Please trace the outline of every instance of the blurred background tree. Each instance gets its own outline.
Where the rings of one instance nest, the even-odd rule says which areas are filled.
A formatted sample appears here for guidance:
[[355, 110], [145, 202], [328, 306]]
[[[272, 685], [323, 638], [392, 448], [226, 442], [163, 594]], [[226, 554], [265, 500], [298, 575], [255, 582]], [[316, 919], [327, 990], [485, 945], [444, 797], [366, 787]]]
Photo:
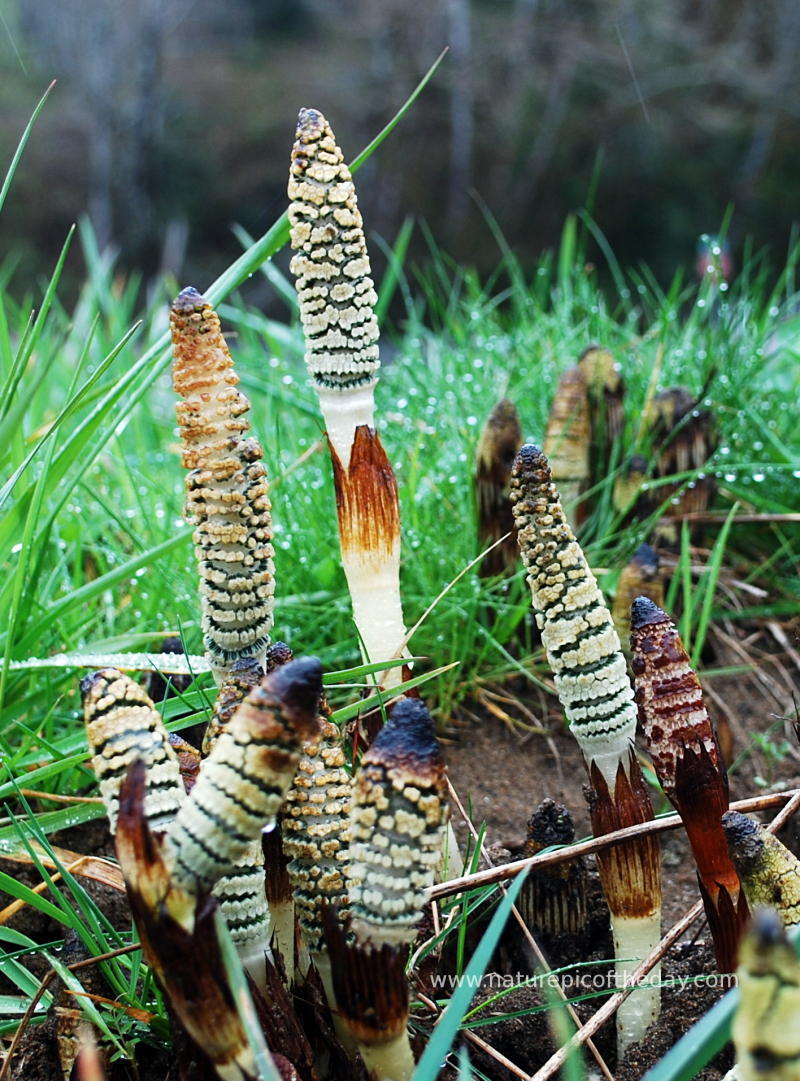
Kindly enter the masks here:
[[679, 264], [691, 271], [697, 234], [718, 229], [729, 203], [734, 205], [733, 250], [746, 234], [782, 253], [791, 227], [800, 215], [800, 84], [794, 70], [800, 46], [800, 5], [794, 0], [431, 0], [41, 0], [0, 0], [0, 151], [7, 162], [30, 111], [50, 78], [59, 81], [29, 145], [2, 222], [4, 250], [17, 252], [32, 270], [60, 247], [67, 224], [88, 211], [101, 243], [119, 249], [123, 265], [154, 275], [165, 269], [202, 286], [240, 251], [229, 227], [235, 221], [259, 235], [284, 208], [288, 157], [298, 107], [311, 104], [326, 112], [346, 153], [354, 155], [390, 117], [445, 44], [451, 47], [445, 62], [403, 126], [366, 165], [358, 182], [367, 228], [391, 240], [406, 214], [428, 221], [439, 244], [456, 259], [490, 270], [499, 258], [480, 205], [488, 206], [524, 263], [557, 241], [567, 213], [587, 205], [622, 264], [644, 261], [665, 281]]

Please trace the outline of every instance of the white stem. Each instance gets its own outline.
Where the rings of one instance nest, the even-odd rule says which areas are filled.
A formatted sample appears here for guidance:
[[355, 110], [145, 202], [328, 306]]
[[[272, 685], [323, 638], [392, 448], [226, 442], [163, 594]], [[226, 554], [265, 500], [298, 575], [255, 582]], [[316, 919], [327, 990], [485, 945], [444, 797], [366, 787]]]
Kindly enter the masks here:
[[[389, 660], [408, 651], [399, 652], [406, 635], [401, 602], [399, 580], [400, 546], [397, 542], [386, 560], [377, 553], [342, 549], [342, 561], [352, 602], [354, 620], [358, 629], [367, 661]], [[402, 683], [402, 667], [397, 667], [375, 676], [382, 687], [389, 689]]]
[[407, 1031], [385, 1043], [374, 1045], [360, 1044], [359, 1049], [368, 1072], [377, 1081], [409, 1081], [414, 1071], [415, 1064]]
[[348, 468], [356, 428], [362, 424], [374, 428], [374, 395], [375, 381], [346, 390], [317, 386], [320, 405], [329, 440], [336, 452], [344, 471]]
[[360, 1048], [340, 1017], [333, 982], [330, 955], [325, 951], [315, 951], [310, 954], [310, 958], [318, 972], [330, 1010], [335, 1031], [340, 1043], [351, 1056]]
[[[646, 956], [654, 950], [661, 939], [660, 911], [652, 916], [622, 918], [611, 916], [615, 955], [615, 975], [617, 991], [625, 989], [630, 976]], [[659, 985], [661, 969], [660, 964], [652, 969], [644, 983], [637, 987], [617, 1011], [617, 1047], [618, 1059], [622, 1058], [629, 1046], [641, 1040], [648, 1026], [656, 1020], [660, 1011], [661, 990]]]

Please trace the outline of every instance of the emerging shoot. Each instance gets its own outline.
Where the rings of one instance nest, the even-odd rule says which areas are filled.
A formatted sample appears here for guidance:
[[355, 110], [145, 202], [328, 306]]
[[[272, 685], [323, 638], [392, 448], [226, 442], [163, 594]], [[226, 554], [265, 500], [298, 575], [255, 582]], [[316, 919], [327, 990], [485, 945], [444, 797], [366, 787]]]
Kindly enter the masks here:
[[[402, 654], [405, 632], [399, 586], [400, 534], [399, 505], [395, 475], [374, 427], [374, 390], [379, 365], [377, 321], [373, 309], [377, 301], [355, 189], [341, 151], [324, 116], [313, 108], [300, 110], [289, 179], [291, 242], [295, 252], [290, 268], [297, 279], [298, 298], [306, 345], [306, 363], [317, 390], [327, 432], [333, 466], [342, 559], [353, 606], [354, 618], [368, 661], [388, 660]], [[389, 669], [380, 680], [387, 687], [402, 681], [402, 668]]]
[[735, 867], [728, 854], [721, 819], [729, 804], [727, 777], [715, 733], [703, 701], [701, 688], [673, 621], [647, 597], [637, 597], [632, 606], [632, 663], [639, 714], [656, 773], [666, 794], [681, 816], [697, 867], [699, 884], [720, 970], [727, 973], [735, 969], [739, 938], [750, 915]]
[[751, 909], [766, 905], [775, 908], [786, 927], [800, 923], [800, 861], [771, 833], [759, 823], [736, 811], [727, 811], [721, 820], [732, 859], [739, 874], [744, 891]]
[[[591, 788], [590, 809], [595, 836], [651, 819], [654, 811], [634, 752], [636, 713], [625, 662], [610, 614], [585, 557], [568, 524], [544, 454], [536, 447], [528, 444], [519, 451], [512, 473], [512, 498], [521, 554], [526, 566], [535, 615], [560, 700], [585, 759]], [[661, 880], [658, 844], [651, 836], [612, 847], [598, 855], [598, 866], [611, 917], [615, 945], [617, 980], [622, 986], [626, 976], [658, 943], [660, 936]], [[657, 970], [650, 985], [630, 997], [617, 1014], [618, 1052], [639, 1040], [660, 1009]]]
[[[511, 468], [515, 456], [523, 441], [519, 417], [515, 405], [508, 399], [504, 398], [496, 404], [488, 418], [479, 438], [476, 456], [475, 489], [476, 493], [478, 544], [484, 549], [496, 544], [484, 557], [478, 567], [481, 577], [493, 577], [500, 574], [513, 573], [518, 564], [519, 556], [509, 492]], [[496, 545], [505, 534], [511, 534], [503, 541]]]
[[742, 940], [737, 978], [740, 999], [731, 1027], [731, 1032], [737, 1055], [735, 1074], [737, 1081], [800, 1081], [800, 964], [790, 943], [778, 914], [772, 908], [762, 908], [755, 912], [752, 924]]
[[204, 647], [218, 685], [239, 657], [254, 657], [263, 665], [273, 623], [274, 576], [271, 511], [262, 449], [257, 439], [244, 437], [250, 426], [245, 414], [250, 410], [247, 398], [236, 388], [239, 382], [214, 309], [195, 289], [189, 287], [181, 292], [171, 307], [171, 328], [174, 354], [173, 385], [183, 399], [176, 407], [183, 444], [183, 465], [190, 471], [186, 478], [186, 517], [197, 524], [193, 537], [199, 567]]

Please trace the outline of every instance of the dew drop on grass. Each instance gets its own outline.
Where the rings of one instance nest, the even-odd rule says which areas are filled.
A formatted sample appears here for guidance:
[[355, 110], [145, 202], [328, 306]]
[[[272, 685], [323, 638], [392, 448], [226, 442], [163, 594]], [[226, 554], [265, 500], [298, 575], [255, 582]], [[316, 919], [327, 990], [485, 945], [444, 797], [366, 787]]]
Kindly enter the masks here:
[[757, 472], [759, 473], [754, 473], [752, 478], [754, 482], [758, 483], [763, 482], [765, 478], [765, 474], [762, 472]]

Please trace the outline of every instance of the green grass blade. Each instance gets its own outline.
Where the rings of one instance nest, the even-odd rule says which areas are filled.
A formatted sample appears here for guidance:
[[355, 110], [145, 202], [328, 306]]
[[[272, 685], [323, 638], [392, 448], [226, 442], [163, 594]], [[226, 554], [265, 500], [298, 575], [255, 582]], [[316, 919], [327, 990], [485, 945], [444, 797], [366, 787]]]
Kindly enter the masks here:
[[[79, 607], [119, 582], [131, 577], [140, 567], [151, 566], [163, 556], [184, 545], [193, 532], [193, 527], [185, 527], [166, 540], [136, 555], [107, 573], [87, 583], [69, 595], [54, 602], [42, 615], [36, 626], [37, 636], [54, 622], [68, 609]], [[28, 634], [19, 644], [23, 650], [32, 648], [36, 638]]]
[[26, 904], [48, 916], [61, 924], [68, 924], [67, 918], [59, 908], [40, 894], [17, 880], [12, 876], [0, 870], [0, 888], [14, 898]]
[[54, 79], [45, 91], [34, 110], [23, 132], [0, 190], [0, 211], [2, 209], [18, 165], [35, 123], [44, 106], [47, 99], [55, 84]]
[[267, 1047], [258, 1017], [248, 986], [247, 979], [221, 912], [218, 908], [214, 914], [214, 923], [221, 949], [223, 962], [239, 1015], [256, 1062], [260, 1081], [281, 1081], [281, 1076]]
[[412, 1081], [435, 1081], [442, 1064], [449, 1053], [460, 1027], [461, 1021], [477, 990], [527, 874], [523, 872], [514, 881], [494, 914], [463, 975], [435, 1027], [413, 1074]]
[[[55, 811], [38, 814], [36, 819], [39, 830], [45, 835], [67, 829], [104, 816], [106, 811], [102, 805], [82, 803]], [[21, 854], [26, 850], [20, 839], [19, 828], [13, 824], [9, 826], [0, 827], [0, 853], [5, 852]]]
[[383, 326], [386, 314], [403, 275], [403, 267], [414, 227], [414, 219], [406, 216], [393, 246], [385, 249], [387, 264], [385, 273], [378, 289], [378, 300], [375, 306], [375, 313], [379, 326]]
[[445, 48], [439, 55], [404, 103], [387, 124], [369, 144], [352, 161], [349, 167], [352, 172], [356, 172], [360, 167], [378, 148], [409, 110], [435, 73], [449, 49]]
[[716, 588], [722, 567], [722, 563], [733, 521], [739, 507], [737, 502], [731, 509], [721, 529], [712, 551], [710, 560], [703, 578], [703, 594], [696, 626], [693, 632], [691, 660], [694, 669], [699, 666], [711, 617]]
[[423, 684], [452, 669], [460, 663], [454, 662], [448, 665], [442, 666], [430, 672], [412, 678], [393, 688], [391, 694], [379, 693], [334, 711], [329, 719], [339, 725], [363, 712], [379, 707], [387, 700]]

